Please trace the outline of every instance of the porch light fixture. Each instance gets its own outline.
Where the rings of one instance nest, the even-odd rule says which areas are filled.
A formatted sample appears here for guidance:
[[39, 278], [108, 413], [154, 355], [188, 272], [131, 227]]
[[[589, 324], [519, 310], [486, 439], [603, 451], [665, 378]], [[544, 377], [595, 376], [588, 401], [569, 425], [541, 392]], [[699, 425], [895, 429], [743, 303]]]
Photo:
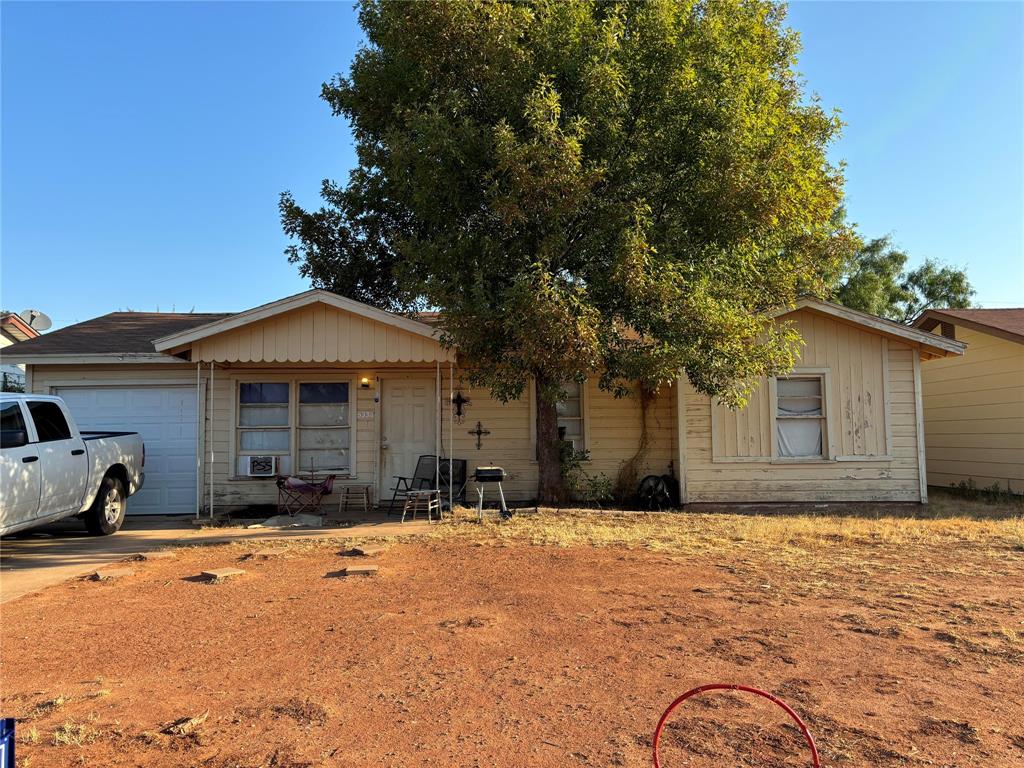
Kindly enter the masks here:
[[370, 379], [367, 377], [362, 377], [360, 380], [360, 389], [370, 389]]

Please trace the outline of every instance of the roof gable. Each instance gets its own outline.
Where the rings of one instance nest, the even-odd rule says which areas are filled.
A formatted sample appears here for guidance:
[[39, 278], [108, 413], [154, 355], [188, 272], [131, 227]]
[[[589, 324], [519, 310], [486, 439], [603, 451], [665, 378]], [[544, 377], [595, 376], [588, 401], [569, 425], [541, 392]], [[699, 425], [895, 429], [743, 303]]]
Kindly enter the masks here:
[[313, 290], [156, 340], [156, 349], [172, 354], [190, 351], [190, 360], [206, 362], [326, 362], [364, 363], [449, 361], [454, 354], [440, 346], [435, 329], [424, 323], [377, 309], [323, 290]]
[[773, 313], [774, 317], [780, 318], [799, 310], [805, 310], [832, 317], [845, 323], [873, 331], [887, 337], [918, 346], [926, 357], [943, 357], [953, 355], [962, 355], [966, 348], [965, 344], [883, 318], [833, 303], [810, 297], [803, 297], [797, 301], [794, 307], [780, 309]]
[[925, 331], [931, 331], [944, 322], [957, 325], [1018, 343], [1024, 344], [1024, 308], [1011, 308], [989, 309], [978, 308], [974, 309], [954, 309], [926, 310], [914, 320], [913, 325]]

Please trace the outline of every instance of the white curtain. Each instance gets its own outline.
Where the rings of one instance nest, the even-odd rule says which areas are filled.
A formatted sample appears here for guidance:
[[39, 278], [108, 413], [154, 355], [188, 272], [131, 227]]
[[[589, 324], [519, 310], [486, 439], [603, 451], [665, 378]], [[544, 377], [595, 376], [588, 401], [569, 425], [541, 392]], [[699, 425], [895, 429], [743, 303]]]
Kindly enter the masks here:
[[780, 457], [797, 457], [822, 456], [822, 428], [820, 419], [777, 419], [778, 449]]
[[780, 457], [814, 457], [823, 455], [822, 432], [822, 420], [814, 418], [785, 418], [789, 417], [822, 416], [822, 383], [820, 378], [794, 378], [776, 380], [778, 450]]

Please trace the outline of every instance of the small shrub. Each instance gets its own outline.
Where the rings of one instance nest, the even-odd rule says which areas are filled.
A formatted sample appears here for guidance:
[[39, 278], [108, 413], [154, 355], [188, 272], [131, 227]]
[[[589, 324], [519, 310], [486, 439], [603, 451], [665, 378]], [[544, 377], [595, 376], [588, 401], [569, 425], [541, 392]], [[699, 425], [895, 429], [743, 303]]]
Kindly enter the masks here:
[[607, 503], [613, 499], [614, 483], [605, 473], [599, 473], [595, 475], [588, 474], [583, 467], [583, 463], [590, 460], [589, 450], [576, 450], [570, 442], [563, 442], [560, 458], [561, 464], [560, 469], [574, 500], [587, 504], [591, 504], [600, 507], [602, 503]]
[[80, 747], [94, 743], [99, 736], [98, 730], [84, 724], [67, 721], [55, 730], [52, 737], [53, 746], [75, 746]]

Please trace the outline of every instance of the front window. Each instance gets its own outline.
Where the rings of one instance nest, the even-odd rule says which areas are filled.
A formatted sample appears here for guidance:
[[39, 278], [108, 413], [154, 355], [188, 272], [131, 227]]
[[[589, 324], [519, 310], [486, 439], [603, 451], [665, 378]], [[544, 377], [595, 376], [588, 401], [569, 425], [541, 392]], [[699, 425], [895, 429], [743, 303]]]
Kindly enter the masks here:
[[276, 472], [283, 474], [315, 472], [320, 473], [351, 473], [350, 386], [348, 382], [243, 382], [238, 385], [236, 472], [238, 476], [250, 475], [249, 456], [276, 456]]
[[556, 403], [559, 439], [571, 442], [576, 450], [584, 450], [584, 433], [582, 387], [578, 382], [572, 381], [562, 384], [565, 397]]
[[289, 411], [289, 385], [285, 383], [241, 383], [239, 389], [239, 448], [241, 454], [286, 453], [290, 451]]
[[299, 471], [332, 471], [349, 472], [351, 467], [350, 458], [350, 440], [349, 383], [301, 383], [299, 387], [298, 441]]
[[784, 377], [776, 379], [776, 420], [778, 456], [782, 458], [823, 458], [826, 429], [823, 394], [822, 377]]

